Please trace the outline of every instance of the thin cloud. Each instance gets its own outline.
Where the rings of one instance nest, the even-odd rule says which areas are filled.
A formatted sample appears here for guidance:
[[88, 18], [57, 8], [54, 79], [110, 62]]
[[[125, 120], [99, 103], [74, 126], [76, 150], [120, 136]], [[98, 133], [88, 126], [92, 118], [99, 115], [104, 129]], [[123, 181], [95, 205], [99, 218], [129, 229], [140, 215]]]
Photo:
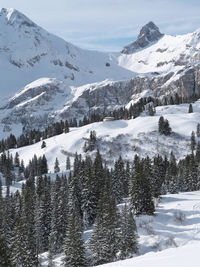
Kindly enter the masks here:
[[[193, 31], [200, 27], [200, 2], [196, 0], [185, 1], [187, 0], [142, 0], [138, 1], [132, 0], [63, 0], [56, 1], [42, 0], [29, 1], [25, 0], [0, 0], [1, 6], [16, 8], [24, 13], [38, 24], [49, 31], [58, 35], [68, 41], [73, 42], [77, 45], [85, 48], [92, 49], [110, 50], [112, 48], [121, 50], [122, 46], [127, 45], [122, 41], [134, 40], [137, 36], [142, 26], [152, 20], [160, 27], [161, 32], [169, 34], [181, 34]], [[115, 38], [116, 44], [112, 44]]]

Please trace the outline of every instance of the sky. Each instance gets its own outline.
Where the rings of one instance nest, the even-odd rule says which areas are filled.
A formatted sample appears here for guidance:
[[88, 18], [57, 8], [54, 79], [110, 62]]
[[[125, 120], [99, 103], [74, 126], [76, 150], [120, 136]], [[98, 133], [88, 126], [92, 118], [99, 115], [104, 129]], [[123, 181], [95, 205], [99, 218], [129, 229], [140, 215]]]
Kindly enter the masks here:
[[0, 7], [12, 7], [23, 13], [39, 25], [49, 31], [80, 47], [94, 50], [109, 51], [119, 51], [126, 45], [136, 39], [142, 27], [151, 20], [157, 25], [162, 33], [175, 35], [187, 33], [194, 31], [200, 27], [200, 0], [108, 0], [20, 0], [0, 0]]

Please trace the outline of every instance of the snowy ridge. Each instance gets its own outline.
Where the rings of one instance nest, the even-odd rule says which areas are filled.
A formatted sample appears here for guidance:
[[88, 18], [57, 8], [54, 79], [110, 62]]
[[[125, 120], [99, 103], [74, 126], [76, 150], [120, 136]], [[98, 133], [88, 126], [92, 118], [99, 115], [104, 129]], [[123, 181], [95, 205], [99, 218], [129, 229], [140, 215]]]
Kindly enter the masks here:
[[155, 43], [148, 47], [135, 52], [131, 54], [121, 54], [119, 57], [119, 65], [124, 67], [130, 70], [139, 72], [140, 73], [157, 72], [164, 73], [162, 72], [176, 71], [180, 70], [188, 64], [200, 61], [200, 30], [198, 30], [193, 33], [182, 35], [175, 36], [165, 35]]

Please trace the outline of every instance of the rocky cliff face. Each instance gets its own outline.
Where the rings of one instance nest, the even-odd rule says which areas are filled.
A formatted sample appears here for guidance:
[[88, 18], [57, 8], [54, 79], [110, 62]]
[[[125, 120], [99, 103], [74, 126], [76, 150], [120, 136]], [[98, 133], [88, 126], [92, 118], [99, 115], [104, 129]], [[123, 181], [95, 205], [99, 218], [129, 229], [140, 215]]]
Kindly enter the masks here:
[[159, 29], [153, 22], [149, 22], [149, 23], [142, 27], [141, 31], [140, 32], [136, 41], [124, 47], [124, 48], [122, 51], [123, 54], [131, 54], [135, 52], [140, 49], [142, 49], [153, 43], [157, 41], [162, 37], [163, 37], [163, 34], [160, 33]]
[[139, 98], [147, 96], [151, 96], [159, 99], [164, 102], [164, 98], [170, 100], [171, 95], [174, 99], [177, 93], [179, 97], [185, 99], [189, 99], [195, 96], [200, 98], [200, 64], [196, 64], [195, 66], [189, 66], [184, 68], [183, 70], [176, 73], [172, 72], [164, 75], [153, 74], [149, 77], [144, 75], [142, 76], [138, 76], [128, 81], [114, 82], [101, 86], [96, 85], [94, 90], [89, 87], [84, 91], [82, 95], [72, 103], [73, 104], [59, 115], [63, 118], [70, 117], [74, 114], [78, 117], [79, 115], [88, 114], [97, 110], [102, 113], [106, 110], [106, 111], [110, 111], [114, 108], [117, 108], [125, 106], [134, 99], [136, 103]]

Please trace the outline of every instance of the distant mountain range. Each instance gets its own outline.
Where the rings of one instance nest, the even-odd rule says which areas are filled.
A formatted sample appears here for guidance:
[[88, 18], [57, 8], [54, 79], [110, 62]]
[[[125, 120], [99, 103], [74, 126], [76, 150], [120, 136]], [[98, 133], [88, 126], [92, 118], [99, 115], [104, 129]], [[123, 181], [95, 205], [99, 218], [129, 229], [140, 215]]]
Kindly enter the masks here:
[[20, 12], [11, 8], [1, 8], [0, 13], [0, 67], [1, 71], [0, 82], [0, 136], [6, 136], [12, 132], [16, 134], [21, 133], [22, 127], [36, 128], [45, 126], [55, 120], [68, 119], [75, 117], [78, 119], [95, 111], [101, 112], [128, 105], [142, 97], [150, 95], [162, 99], [172, 97], [177, 93], [182, 98], [200, 95], [200, 65], [199, 61], [200, 55], [200, 30], [181, 36], [171, 36], [160, 33], [158, 28], [152, 21], [145, 25], [141, 30], [136, 41], [126, 46], [118, 53], [106, 53], [81, 49], [50, 33], [41, 28]]

